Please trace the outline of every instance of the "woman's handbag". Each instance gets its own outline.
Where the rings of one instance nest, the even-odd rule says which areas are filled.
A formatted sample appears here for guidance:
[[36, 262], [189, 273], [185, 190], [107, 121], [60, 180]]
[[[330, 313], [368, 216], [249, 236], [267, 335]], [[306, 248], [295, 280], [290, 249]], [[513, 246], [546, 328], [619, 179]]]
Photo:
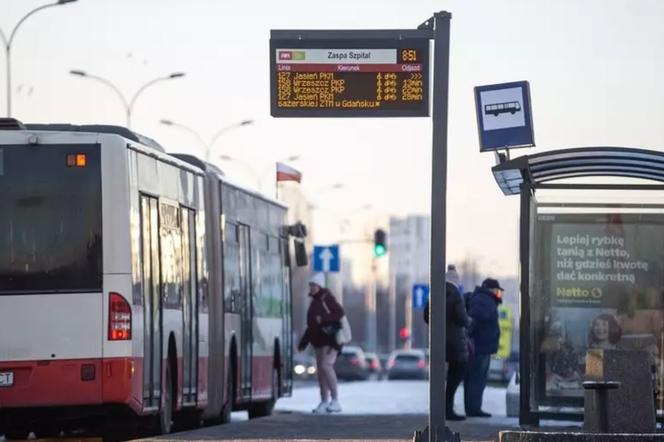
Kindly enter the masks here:
[[341, 326], [340, 322], [329, 322], [321, 325], [321, 332], [327, 336], [336, 338], [337, 334], [341, 330], [342, 326]]
[[[349, 343], [352, 339], [352, 334], [350, 325], [348, 320], [345, 314], [343, 315], [339, 322], [336, 322], [331, 324], [323, 325], [321, 329], [322, 329], [323, 333], [329, 336], [334, 336], [336, 341], [338, 345], [343, 345]], [[325, 300], [323, 298], [323, 306], [327, 314], [330, 314], [330, 311], [326, 304]]]
[[339, 345], [350, 343], [352, 339], [352, 334], [350, 324], [345, 314], [340, 320], [341, 326], [336, 335], [336, 340]]

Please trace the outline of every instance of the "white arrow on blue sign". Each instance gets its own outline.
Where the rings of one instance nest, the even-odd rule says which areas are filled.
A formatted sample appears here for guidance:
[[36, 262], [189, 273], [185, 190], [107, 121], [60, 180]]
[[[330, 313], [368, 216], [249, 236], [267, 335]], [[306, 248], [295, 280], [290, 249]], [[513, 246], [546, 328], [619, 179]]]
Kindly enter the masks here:
[[314, 246], [313, 253], [313, 272], [340, 272], [340, 264], [339, 245], [331, 245], [329, 246]]
[[414, 284], [412, 291], [412, 305], [413, 309], [423, 309], [428, 301], [430, 289], [428, 284]]

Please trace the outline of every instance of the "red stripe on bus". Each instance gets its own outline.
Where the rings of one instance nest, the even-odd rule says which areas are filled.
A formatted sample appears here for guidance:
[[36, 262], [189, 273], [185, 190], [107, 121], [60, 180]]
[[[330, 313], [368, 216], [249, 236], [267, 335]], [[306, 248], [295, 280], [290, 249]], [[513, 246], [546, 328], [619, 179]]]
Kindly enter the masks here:
[[274, 357], [270, 355], [271, 356], [254, 356], [252, 359], [252, 398], [267, 398], [271, 397], [272, 391], [272, 373], [274, 366]]
[[[0, 362], [0, 372], [14, 372], [14, 386], [0, 388], [0, 402], [3, 408], [84, 405], [92, 405], [106, 403], [129, 404], [134, 410], [140, 410], [140, 404], [133, 391], [136, 385], [141, 388], [142, 370], [137, 370], [137, 361], [131, 358], [111, 358], [103, 359], [47, 360], [38, 361]], [[85, 372], [92, 380], [82, 380], [82, 366], [86, 366]], [[94, 366], [94, 378], [88, 375]]]

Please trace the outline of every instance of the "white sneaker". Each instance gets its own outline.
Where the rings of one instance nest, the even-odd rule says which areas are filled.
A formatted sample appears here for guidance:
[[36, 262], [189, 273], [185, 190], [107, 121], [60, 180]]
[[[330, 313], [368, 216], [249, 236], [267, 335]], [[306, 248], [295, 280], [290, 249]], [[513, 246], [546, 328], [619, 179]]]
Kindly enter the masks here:
[[327, 412], [333, 413], [337, 413], [342, 411], [342, 409], [338, 401], [336, 400], [332, 400], [327, 407]]
[[323, 414], [327, 413], [328, 402], [320, 402], [320, 404], [314, 409], [311, 411], [315, 414]]

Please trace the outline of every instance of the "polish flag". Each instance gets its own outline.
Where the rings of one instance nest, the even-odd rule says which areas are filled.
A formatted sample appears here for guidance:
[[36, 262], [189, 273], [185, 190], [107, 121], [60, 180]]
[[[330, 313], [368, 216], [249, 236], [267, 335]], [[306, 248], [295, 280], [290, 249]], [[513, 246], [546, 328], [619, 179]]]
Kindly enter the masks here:
[[301, 182], [302, 175], [299, 171], [283, 163], [277, 162], [276, 165], [276, 182], [285, 181], [295, 181], [299, 183]]

